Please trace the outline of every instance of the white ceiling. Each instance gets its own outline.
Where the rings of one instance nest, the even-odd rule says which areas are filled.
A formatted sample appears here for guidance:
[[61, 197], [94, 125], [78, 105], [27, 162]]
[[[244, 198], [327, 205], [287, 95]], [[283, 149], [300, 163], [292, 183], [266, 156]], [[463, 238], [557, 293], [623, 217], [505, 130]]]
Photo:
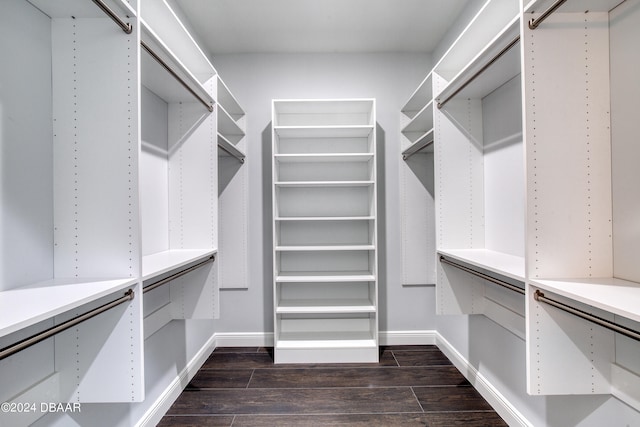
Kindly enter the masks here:
[[212, 54], [233, 53], [323, 53], [386, 52], [432, 52], [450, 25], [469, 1], [465, 0], [175, 0], [185, 14], [205, 46]]

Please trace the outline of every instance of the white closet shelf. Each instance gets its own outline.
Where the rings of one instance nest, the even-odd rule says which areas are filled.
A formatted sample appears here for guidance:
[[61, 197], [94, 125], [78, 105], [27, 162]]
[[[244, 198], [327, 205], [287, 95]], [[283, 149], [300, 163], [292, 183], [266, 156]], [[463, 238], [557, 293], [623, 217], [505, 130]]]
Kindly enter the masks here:
[[327, 99], [309, 99], [297, 100], [286, 99], [282, 100], [275, 100], [273, 108], [273, 126], [290, 125], [337, 125], [341, 124], [364, 125], [373, 125], [372, 114], [374, 103], [374, 99], [341, 99], [337, 100]]
[[375, 250], [375, 245], [283, 245], [281, 246], [276, 246], [275, 249], [277, 252], [292, 251], [360, 251], [368, 251]]
[[402, 153], [404, 160], [419, 151], [423, 150], [426, 152], [433, 152], [434, 150], [433, 144], [434, 140], [434, 130], [430, 129], [429, 131], [425, 133], [419, 138], [405, 149]]
[[[144, 49], [141, 49], [143, 53], [140, 57], [142, 74], [142, 84], [168, 103], [184, 102], [191, 103], [199, 101], [185, 88]], [[171, 50], [157, 34], [141, 18], [141, 40], [173, 70], [193, 90], [209, 105], [214, 105], [214, 99], [204, 88], [201, 83]]]
[[[245, 135], [244, 131], [228, 112], [225, 109], [222, 105], [218, 104], [217, 106], [218, 116], [217, 114], [218, 122], [218, 129], [220, 134], [224, 136], [232, 142], [242, 138], [237, 138], [237, 135], [241, 137]], [[232, 136], [236, 136], [235, 138]]]
[[234, 121], [237, 121], [243, 117], [244, 117], [245, 113], [241, 106], [219, 75], [217, 77], [217, 91], [216, 100], [218, 104], [222, 106], [227, 113], [232, 117]]
[[281, 299], [278, 303], [276, 310], [276, 314], [339, 314], [362, 313], [375, 313], [376, 309], [375, 305], [368, 299], [363, 299], [350, 298], [348, 299]]
[[277, 135], [282, 138], [360, 138], [369, 136], [375, 127], [368, 125], [357, 125], [355, 126], [275, 126], [274, 130]]
[[282, 332], [277, 343], [278, 349], [303, 349], [307, 348], [311, 349], [334, 348], [377, 348], [377, 341], [372, 337], [370, 332], [364, 331], [351, 331], [311, 332]]
[[0, 336], [4, 336], [60, 314], [64, 313], [108, 295], [136, 284], [137, 279], [129, 278], [125, 279], [52, 279], [0, 292]]
[[429, 73], [414, 92], [401, 110], [404, 115], [411, 119], [413, 119], [425, 106], [431, 102], [433, 98], [432, 93], [432, 74]]
[[480, 10], [441, 58], [434, 68], [435, 72], [449, 81], [466, 66], [477, 52], [483, 51], [497, 33], [519, 15], [519, 2], [508, 0], [487, 0]]
[[246, 156], [241, 150], [240, 150], [224, 136], [218, 133], [217, 138], [217, 143], [222, 152], [221, 156], [230, 156], [234, 157], [242, 162]]
[[212, 249], [200, 249], [194, 250], [178, 249], [174, 249], [143, 256], [142, 264], [143, 280], [145, 281], [176, 269], [187, 265], [210, 257], [216, 254], [218, 250]]
[[145, 26], [160, 36], [160, 39], [171, 42], [170, 47], [182, 64], [196, 76], [197, 80], [200, 84], [204, 83], [216, 75], [215, 69], [173, 10], [165, 0], [139, 0], [140, 4], [141, 16], [145, 22]]
[[334, 153], [328, 154], [310, 153], [308, 154], [275, 154], [274, 159], [280, 163], [309, 163], [332, 162], [364, 162], [369, 161], [374, 158], [374, 153], [367, 153], [363, 154], [359, 153]]
[[273, 184], [277, 187], [368, 187], [374, 185], [374, 181], [280, 181]]
[[408, 133], [417, 132], [425, 132], [433, 128], [433, 100], [430, 100], [424, 107], [424, 108], [417, 113], [403, 128], [401, 132], [404, 134]]
[[[51, 18], [70, 18], [71, 15], [77, 18], [108, 18], [100, 8], [91, 2], [84, 0], [70, 0], [62, 1], [40, 0], [27, 0]], [[133, 19], [136, 15], [135, 11], [125, 0], [111, 0], [109, 6], [115, 5], [114, 11], [116, 12], [120, 9], [120, 18], [127, 22], [136, 21]], [[131, 19], [126, 18], [125, 14], [131, 16]]]
[[[519, 17], [515, 17], [487, 46], [462, 69], [436, 97], [437, 101], [441, 103], [455, 96], [463, 98], [481, 99], [520, 73], [520, 51], [518, 47], [520, 22]], [[497, 57], [505, 48], [512, 46], [501, 55]], [[474, 80], [469, 82], [476, 74]]]
[[325, 271], [314, 271], [310, 272], [280, 272], [276, 278], [276, 282], [281, 283], [293, 282], [300, 283], [321, 283], [344, 282], [370, 282], [375, 281], [375, 276], [369, 271], [341, 271], [337, 272]]
[[446, 249], [448, 250], [439, 249], [438, 254], [450, 259], [457, 260], [491, 272], [523, 282], [525, 279], [525, 268], [524, 257], [516, 256], [500, 252], [484, 249]]
[[[586, 11], [593, 12], [608, 12], [614, 8], [624, 0], [569, 0], [560, 7], [557, 12], [560, 13], [585, 13]], [[556, 0], [534, 0], [526, 4], [524, 10], [525, 13], [530, 13], [534, 11], [539, 14], [548, 9]]]
[[640, 323], [640, 283], [628, 281], [616, 278], [579, 278], [575, 279], [531, 279], [530, 283], [536, 287], [594, 307], [635, 321]]
[[346, 217], [276, 217], [274, 221], [370, 221], [376, 218], [372, 216], [348, 216]]

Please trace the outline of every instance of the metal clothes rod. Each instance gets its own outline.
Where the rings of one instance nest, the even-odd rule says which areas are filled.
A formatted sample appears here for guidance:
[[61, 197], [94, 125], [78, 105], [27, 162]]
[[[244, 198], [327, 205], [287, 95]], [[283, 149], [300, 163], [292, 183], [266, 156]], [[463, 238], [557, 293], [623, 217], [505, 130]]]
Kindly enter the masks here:
[[241, 157], [224, 147], [225, 146], [218, 145], [218, 147], [227, 153], [231, 156], [239, 160], [241, 162], [239, 163], [244, 163], [245, 161], [244, 157]]
[[596, 324], [608, 329], [626, 336], [635, 340], [640, 341], [640, 333], [634, 330], [602, 318], [560, 302], [546, 297], [539, 289], [534, 294], [534, 298], [536, 301], [543, 302], [588, 321]]
[[566, 2], [566, 0], [558, 0], [553, 4], [537, 18], [529, 20], [528, 25], [531, 30], [535, 30], [547, 17], [557, 10], [560, 6]]
[[213, 105], [210, 104], [205, 100], [190, 87], [169, 65], [148, 46], [145, 42], [141, 40], [141, 45], [152, 57], [155, 60], [180, 83], [186, 89], [197, 99], [205, 106], [209, 112], [213, 112]]
[[448, 260], [442, 256], [440, 256], [440, 262], [447, 264], [481, 278], [520, 294], [524, 295], [525, 293], [524, 289], [522, 289], [507, 282], [500, 280], [479, 272], [457, 263]]
[[214, 261], [215, 259], [215, 255], [213, 255], [207, 259], [184, 270], [178, 272], [158, 281], [151, 284], [143, 288], [143, 293], [146, 293], [175, 279], [184, 275], [205, 265]]
[[453, 93], [443, 100], [437, 103], [437, 108], [440, 109], [449, 101], [465, 88], [492, 65], [501, 57], [520, 41], [520, 36], [518, 35], [506, 46], [499, 52], [486, 64], [469, 78], [457, 89]]
[[403, 153], [403, 160], [407, 160], [408, 159], [415, 154], [430, 146], [434, 143], [434, 140], [432, 138], [430, 141], [426, 143], [426, 144], [417, 150], [414, 151], [410, 153], [406, 154]]
[[118, 24], [123, 31], [127, 34], [131, 34], [133, 28], [131, 24], [125, 22], [110, 8], [101, 0], [92, 0], [97, 6], [115, 22]]
[[50, 337], [66, 330], [78, 324], [94, 317], [117, 306], [130, 300], [134, 299], [134, 292], [130, 288], [123, 296], [109, 303], [107, 303], [88, 312], [47, 329], [0, 350], [0, 360], [10, 356], [42, 341]]

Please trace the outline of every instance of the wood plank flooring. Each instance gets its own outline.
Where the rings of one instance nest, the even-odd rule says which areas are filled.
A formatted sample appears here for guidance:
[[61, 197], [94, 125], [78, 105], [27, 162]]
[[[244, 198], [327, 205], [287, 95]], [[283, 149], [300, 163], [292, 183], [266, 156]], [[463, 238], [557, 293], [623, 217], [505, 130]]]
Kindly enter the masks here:
[[217, 348], [160, 422], [159, 427], [264, 426], [302, 427], [335, 426], [418, 426], [441, 427], [457, 426], [476, 427], [508, 426], [451, 363], [436, 346], [389, 346], [381, 348], [380, 362], [376, 364], [336, 364], [274, 365], [271, 348]]

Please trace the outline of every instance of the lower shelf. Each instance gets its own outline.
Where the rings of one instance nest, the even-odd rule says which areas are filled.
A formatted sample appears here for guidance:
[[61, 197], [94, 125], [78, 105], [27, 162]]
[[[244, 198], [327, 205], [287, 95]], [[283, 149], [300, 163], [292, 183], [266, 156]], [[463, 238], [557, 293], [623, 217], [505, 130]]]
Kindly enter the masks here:
[[276, 364], [283, 363], [377, 363], [379, 359], [379, 353], [377, 340], [373, 338], [370, 332], [290, 332], [281, 334], [275, 344], [274, 353], [274, 360]]

